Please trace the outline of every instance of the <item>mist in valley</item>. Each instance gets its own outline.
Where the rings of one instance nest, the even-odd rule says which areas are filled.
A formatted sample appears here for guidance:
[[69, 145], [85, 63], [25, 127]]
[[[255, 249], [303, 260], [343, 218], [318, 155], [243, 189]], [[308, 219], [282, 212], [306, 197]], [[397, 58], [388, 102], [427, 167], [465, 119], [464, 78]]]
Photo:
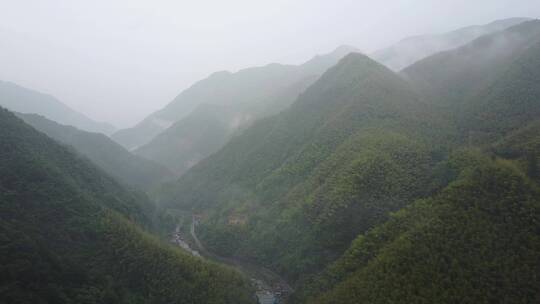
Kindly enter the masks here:
[[0, 1], [0, 274], [0, 303], [295, 303], [536, 303], [540, 298], [540, 19], [540, 4], [535, 1], [378, 1], [167, 1]]

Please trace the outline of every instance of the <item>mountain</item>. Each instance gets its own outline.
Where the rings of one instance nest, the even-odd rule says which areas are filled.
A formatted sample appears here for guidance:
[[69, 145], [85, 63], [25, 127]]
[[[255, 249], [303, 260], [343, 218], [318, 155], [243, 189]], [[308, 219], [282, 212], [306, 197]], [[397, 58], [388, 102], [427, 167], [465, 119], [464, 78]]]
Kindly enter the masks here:
[[[529, 47], [520, 55], [491, 83], [479, 92], [466, 100], [457, 112], [459, 116], [460, 124], [469, 136], [469, 140], [482, 141], [498, 139], [500, 134], [506, 134], [520, 128], [525, 124], [538, 120], [540, 116], [540, 105], [539, 101], [540, 87], [536, 84], [540, 83], [540, 31], [538, 36], [534, 38], [535, 44]], [[539, 21], [536, 27], [540, 27]]]
[[[363, 55], [351, 53], [325, 73], [301, 95], [291, 107], [277, 115], [260, 120], [230, 141], [223, 149], [196, 165], [177, 181], [155, 193], [161, 204], [187, 210], [194, 209], [205, 215], [206, 220], [200, 229], [202, 238], [215, 250], [225, 255], [235, 255], [260, 261], [294, 280], [321, 267], [338, 256], [356, 236], [378, 223], [384, 222], [389, 213], [432, 191], [435, 186], [430, 183], [431, 172], [443, 150], [443, 142], [449, 141], [444, 122], [430, 112], [430, 105], [421, 98], [408, 83], [388, 69]], [[229, 224], [239, 217], [245, 223], [239, 225]], [[281, 248], [277, 253], [273, 248]]]
[[104, 171], [124, 184], [136, 187], [140, 189], [147, 190], [174, 178], [174, 174], [164, 167], [138, 156], [132, 154], [124, 148], [103, 134], [86, 132], [71, 126], [64, 126], [49, 120], [41, 116], [33, 114], [18, 114], [25, 122], [54, 139], [61, 143], [72, 147], [81, 154], [87, 157]]
[[164, 165], [178, 174], [181, 174], [197, 163], [222, 147], [240, 126], [252, 120], [252, 116], [245, 114], [233, 107], [204, 104], [197, 107], [192, 113], [158, 135], [148, 144], [141, 147], [134, 151], [134, 153], [143, 157], [157, 161]]
[[84, 158], [37, 131], [6, 110], [0, 108], [0, 240], [0, 297], [4, 303], [253, 303], [249, 286], [243, 278], [231, 270], [194, 257], [159, 240], [148, 232], [156, 208], [145, 197], [128, 191]]
[[165, 185], [152, 194], [161, 205], [193, 212], [200, 216], [199, 237], [212, 252], [263, 264], [286, 277], [295, 288], [294, 303], [378, 303], [535, 302], [540, 291], [536, 273], [540, 263], [535, 257], [540, 254], [538, 235], [539, 199], [538, 133], [540, 93], [537, 89], [539, 66], [540, 21], [530, 21], [476, 39], [459, 48], [433, 55], [414, 64], [398, 74], [364, 55], [350, 54], [329, 70], [301, 94], [289, 109], [257, 121], [233, 138], [220, 150], [188, 170], [178, 181]]
[[390, 220], [354, 240], [347, 252], [302, 290], [310, 296], [295, 302], [302, 303], [455, 303], [532, 303], [537, 301], [540, 293], [538, 274], [540, 246], [538, 235], [540, 212], [540, 189], [511, 164], [500, 160], [494, 161], [474, 153], [462, 153], [451, 158], [452, 170], [459, 176], [440, 193], [428, 199], [419, 201], [393, 215]]
[[9, 82], [0, 81], [0, 106], [16, 112], [42, 115], [49, 119], [65, 125], [70, 125], [86, 131], [103, 133], [108, 135], [112, 134], [115, 130], [114, 126], [104, 123], [99, 123], [94, 121], [80, 113], [70, 108], [52, 96], [40, 93], [17, 85]]
[[[376, 303], [401, 302], [413, 303], [494, 302], [536, 302], [540, 293], [536, 272], [540, 265], [537, 258], [540, 250], [537, 231], [540, 206], [539, 178], [540, 136], [540, 92], [536, 89], [540, 70], [539, 21], [530, 21], [497, 33], [482, 37], [458, 49], [434, 55], [415, 64], [404, 70], [404, 75], [414, 82], [438, 106], [451, 117], [462, 140], [448, 160], [439, 165], [435, 179], [449, 182], [445, 189], [402, 209], [383, 224], [377, 225], [364, 235], [359, 235], [344, 254], [321, 272], [303, 281], [292, 303]], [[468, 145], [470, 150], [462, 150]]]
[[538, 90], [536, 84], [539, 80], [540, 40], [540, 20], [536, 20], [523, 23], [500, 32], [478, 38], [469, 44], [455, 50], [440, 53], [420, 61], [402, 71], [404, 76], [435, 103], [445, 109], [459, 125], [467, 140], [478, 141], [489, 140], [513, 130], [537, 118], [540, 113], [538, 102]]
[[496, 155], [503, 158], [513, 160], [515, 164], [533, 180], [540, 181], [540, 120], [536, 119], [536, 120], [514, 131], [509, 133], [501, 139], [500, 139], [490, 146], [489, 151], [491, 155]]
[[313, 76], [304, 79], [285, 88], [261, 102], [254, 104], [237, 104], [223, 105], [201, 104], [191, 113], [158, 135], [147, 144], [135, 150], [134, 153], [159, 163], [169, 168], [179, 176], [201, 160], [222, 148], [232, 137], [250, 125], [256, 120], [274, 113], [289, 106], [297, 96], [311, 84], [317, 78]]
[[530, 20], [526, 18], [511, 18], [495, 21], [484, 25], [470, 26], [442, 34], [436, 35], [426, 35], [407, 38], [387, 48], [374, 52], [371, 57], [387, 66], [393, 70], [398, 71], [422, 59], [434, 54], [444, 51], [450, 50], [464, 45], [481, 36], [503, 30], [523, 22]]
[[[130, 150], [143, 146], [148, 143], [156, 136], [183, 118], [187, 117], [196, 108], [201, 105], [230, 106], [238, 110], [239, 106], [248, 108], [250, 112], [275, 113], [294, 101], [297, 95], [312, 81], [348, 53], [352, 52], [355, 48], [343, 46], [326, 55], [318, 56], [300, 66], [276, 64], [270, 64], [266, 66], [245, 69], [235, 73], [225, 72], [217, 72], [198, 82], [178, 95], [174, 100], [161, 110], [154, 113], [132, 128], [118, 131], [112, 138]], [[275, 98], [280, 95], [286, 95], [281, 98]], [[148, 151], [152, 148], [144, 148]]]

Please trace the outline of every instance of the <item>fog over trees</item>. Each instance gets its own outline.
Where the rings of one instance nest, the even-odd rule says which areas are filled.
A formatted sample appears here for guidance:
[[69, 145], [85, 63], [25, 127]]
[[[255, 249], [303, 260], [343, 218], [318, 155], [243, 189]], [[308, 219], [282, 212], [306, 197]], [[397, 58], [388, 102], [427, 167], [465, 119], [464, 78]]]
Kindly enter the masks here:
[[207, 1], [41, 1], [0, 2], [0, 250], [0, 303], [190, 303], [194, 304], [493, 303], [538, 303], [540, 298], [540, 4], [535, 1], [377, 1]]

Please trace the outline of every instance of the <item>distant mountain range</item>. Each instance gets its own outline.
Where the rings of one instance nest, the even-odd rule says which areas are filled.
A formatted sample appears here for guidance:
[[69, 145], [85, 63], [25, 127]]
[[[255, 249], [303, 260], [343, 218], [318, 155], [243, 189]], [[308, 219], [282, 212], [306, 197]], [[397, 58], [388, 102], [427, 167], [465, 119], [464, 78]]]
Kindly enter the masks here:
[[[313, 78], [319, 75], [354, 48], [348, 47], [340, 47], [330, 54], [316, 57], [300, 66], [272, 64], [262, 67], [249, 68], [235, 73], [225, 71], [214, 73], [207, 78], [197, 82], [189, 88], [185, 90], [164, 108], [150, 115], [134, 127], [116, 132], [112, 138], [130, 150], [143, 146], [148, 143], [157, 135], [168, 128], [181, 119], [189, 115], [197, 106], [205, 104], [222, 106], [235, 105], [252, 106], [266, 106], [262, 103], [278, 94], [280, 90], [285, 90], [297, 83]], [[281, 102], [287, 104], [286, 100]]]
[[[239, 130], [246, 127], [255, 120], [278, 112], [286, 108], [312, 83], [323, 73], [348, 53], [356, 50], [352, 47], [342, 46], [329, 54], [318, 56], [299, 66], [275, 64], [242, 70], [236, 73], [222, 72], [216, 73], [194, 85], [182, 93], [170, 104], [162, 110], [153, 114], [134, 128], [120, 131], [113, 135], [113, 139], [126, 143], [123, 139], [134, 136], [138, 138], [137, 146], [147, 140], [151, 141], [135, 149], [135, 153], [162, 164], [173, 170], [176, 174], [181, 174], [202, 159], [217, 151]], [[126, 146], [134, 148], [133, 144]]]
[[158, 164], [146, 159], [132, 154], [124, 148], [106, 136], [100, 133], [94, 133], [83, 131], [71, 126], [62, 125], [35, 114], [16, 114], [27, 123], [45, 134], [61, 143], [73, 148], [79, 153], [87, 157], [104, 171], [124, 184], [144, 190], [148, 190], [162, 183], [173, 179], [175, 175], [167, 169]]
[[505, 29], [531, 19], [523, 18], [510, 18], [508, 19], [498, 20], [485, 25], [470, 26], [446, 33], [435, 35], [427, 35], [411, 37], [405, 39], [387, 48], [377, 51], [371, 55], [372, 58], [384, 64], [393, 70], [398, 71], [420, 60], [436, 53], [456, 48], [464, 45], [481, 36]]
[[[287, 108], [296, 98], [325, 71], [348, 53], [357, 51], [354, 47], [342, 46], [329, 54], [316, 57], [302, 65], [292, 66], [273, 64], [267, 66], [242, 70], [236, 73], [218, 72], [205, 79], [198, 82], [183, 92], [173, 101], [163, 109], [151, 115], [133, 128], [119, 131], [112, 138], [137, 154], [166, 166], [178, 174], [182, 174], [199, 161], [219, 150], [235, 134], [256, 120]], [[372, 54], [375, 59], [395, 70], [402, 68], [435, 53], [459, 47], [483, 35], [502, 30], [527, 20], [526, 18], [512, 18], [497, 21], [481, 26], [471, 26], [440, 35], [422, 36], [407, 38], [393, 46]]]
[[111, 124], [96, 122], [82, 114], [70, 108], [52, 96], [48, 95], [29, 89], [22, 87], [10, 82], [0, 81], [0, 105], [12, 111], [23, 113], [38, 114], [62, 124], [66, 125], [70, 125], [86, 131], [102, 133], [108, 135], [112, 134], [116, 130]]

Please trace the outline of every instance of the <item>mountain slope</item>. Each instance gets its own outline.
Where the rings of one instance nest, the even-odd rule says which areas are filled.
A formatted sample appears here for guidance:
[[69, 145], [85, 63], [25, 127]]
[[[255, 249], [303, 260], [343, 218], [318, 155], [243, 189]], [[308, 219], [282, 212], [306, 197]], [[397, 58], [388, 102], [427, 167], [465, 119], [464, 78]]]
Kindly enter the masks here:
[[409, 67], [402, 72], [405, 77], [436, 104], [446, 111], [459, 127], [465, 140], [471, 143], [489, 142], [536, 119], [540, 113], [539, 93], [537, 87], [540, 69], [540, 21], [536, 20], [523, 23], [500, 32], [482, 37], [463, 47], [429, 57]]
[[127, 191], [87, 161], [26, 124], [8, 111], [0, 109], [0, 255], [1, 263], [0, 298], [7, 303], [249, 303], [253, 303], [247, 285], [241, 277], [229, 270], [203, 261], [165, 244], [141, 229], [141, 225], [148, 225], [153, 206], [145, 198]]
[[437, 54], [422, 60], [403, 70], [402, 75], [411, 81], [425, 94], [431, 97], [434, 101], [438, 101], [451, 107], [458, 107], [467, 99], [488, 85], [506, 69], [508, 65], [527, 49], [540, 41], [540, 20], [526, 22], [503, 31], [481, 37], [458, 49]]
[[[194, 167], [176, 183], [164, 188], [156, 195], [161, 203], [181, 208], [198, 210], [207, 217], [200, 230], [204, 241], [215, 250], [222, 253], [255, 259], [270, 266], [294, 280], [305, 274], [316, 270], [339, 255], [356, 235], [385, 220], [389, 213], [432, 191], [428, 181], [433, 167], [437, 162], [437, 148], [450, 137], [443, 129], [444, 122], [430, 112], [430, 106], [417, 95], [407, 82], [383, 66], [360, 54], [350, 54], [329, 70], [297, 99], [291, 108], [275, 116], [259, 121], [229, 142], [223, 149]], [[440, 140], [426, 141], [430, 137]], [[282, 248], [278, 253], [273, 248]]]
[[[531, 131], [523, 129], [537, 121], [539, 99], [536, 92], [539, 25], [538, 21], [530, 21], [475, 40], [463, 47], [432, 56], [404, 70], [405, 79], [367, 57], [357, 54], [347, 56], [324, 74], [297, 99], [290, 108], [274, 116], [260, 120], [235, 137], [218, 152], [195, 166], [177, 181], [154, 193], [160, 203], [202, 214], [201, 237], [208, 247], [221, 254], [256, 260], [284, 275], [294, 284], [300, 284], [308, 275], [316, 273], [341, 256], [353, 239], [388, 220], [390, 213], [406, 208], [418, 199], [431, 197], [455, 178], [444, 169], [449, 151], [475, 145], [493, 155], [492, 145], [511, 136], [530, 136]], [[529, 178], [537, 172], [537, 161], [528, 151], [517, 156], [515, 166], [531, 168]], [[493, 133], [483, 141], [469, 140], [470, 135], [488, 130]], [[534, 138], [526, 145], [534, 147]]]
[[345, 254], [302, 290], [309, 295], [309, 299], [304, 299], [306, 303], [388, 303], [392, 302], [425, 303], [527, 303], [536, 302], [540, 293], [538, 277], [540, 245], [538, 233], [540, 214], [540, 189], [530, 181], [510, 163], [502, 160], [494, 161], [478, 155], [472, 156], [463, 154], [452, 159], [452, 169], [458, 172], [459, 177], [442, 192], [430, 199], [419, 201], [395, 214], [388, 222], [357, 238]]
[[4, 107], [15, 112], [37, 114], [44, 116], [49, 119], [65, 125], [70, 125], [86, 131], [103, 133], [108, 135], [114, 132], [114, 127], [104, 123], [99, 123], [94, 121], [80, 113], [76, 112], [53, 97], [49, 95], [44, 94], [28, 89], [24, 88], [12, 83], [0, 81], [0, 106]]
[[342, 256], [320, 273], [302, 283], [295, 299], [297, 303], [378, 303], [399, 302], [416, 303], [497, 302], [502, 303], [537, 302], [539, 293], [537, 274], [540, 262], [537, 258], [540, 247], [538, 235], [539, 197], [538, 178], [540, 95], [537, 86], [540, 72], [539, 21], [532, 21], [480, 38], [461, 48], [432, 56], [405, 69], [404, 73], [433, 100], [435, 106], [449, 116], [463, 140], [453, 148], [459, 150], [461, 145], [476, 146], [475, 152], [458, 152], [447, 162], [440, 164], [435, 172], [435, 180], [452, 182], [444, 191], [401, 210], [388, 221], [356, 239]]
[[286, 88], [256, 104], [241, 104], [219, 105], [204, 104], [200, 105], [191, 113], [158, 135], [147, 144], [135, 150], [134, 153], [154, 161], [158, 162], [174, 171], [179, 176], [201, 160], [216, 152], [221, 148], [237, 133], [248, 127], [256, 120], [274, 113], [285, 108], [292, 103], [305, 88], [315, 81], [316, 77], [308, 77]]
[[148, 144], [135, 150], [134, 153], [148, 159], [158, 161], [180, 175], [198, 162], [221, 148], [241, 125], [252, 119], [251, 115], [245, 114], [233, 107], [203, 104], [199, 106], [189, 115], [161, 133], [157, 136]]
[[[225, 72], [218, 72], [198, 82], [178, 95], [175, 99], [164, 108], [154, 113], [132, 128], [118, 131], [112, 138], [130, 150], [146, 144], [157, 135], [191, 113], [196, 108], [200, 105], [207, 104], [217, 106], [231, 106], [238, 110], [238, 106], [248, 107], [243, 110], [253, 112], [255, 107], [265, 107], [262, 105], [283, 91], [291, 90], [291, 86], [304, 81], [313, 81], [314, 76], [318, 76], [348, 53], [355, 50], [349, 47], [340, 47], [330, 54], [319, 56], [299, 66], [290, 65], [272, 64], [265, 66], [245, 69], [235, 73]], [[296, 92], [290, 92], [291, 97], [285, 99], [266, 110], [269, 112], [277, 112], [292, 102], [305, 86], [297, 86]]]
[[18, 114], [25, 122], [54, 139], [66, 145], [71, 146], [83, 155], [87, 156], [90, 160], [111, 176], [128, 185], [137, 187], [141, 189], [150, 189], [166, 181], [171, 180], [175, 177], [170, 171], [163, 167], [150, 161], [132, 154], [121, 146], [102, 134], [86, 132], [78, 129], [74, 127], [61, 125], [35, 114]]
[[395, 71], [399, 71], [420, 60], [434, 54], [460, 47], [470, 42], [475, 39], [485, 35], [506, 29], [510, 27], [531, 19], [523, 18], [511, 18], [495, 21], [485, 25], [471, 26], [446, 33], [438, 35], [431, 35], [419, 36], [407, 38], [387, 48], [377, 51], [370, 56], [383, 64]]
[[540, 116], [540, 81], [540, 34], [538, 42], [525, 50], [490, 84], [472, 97], [466, 100], [460, 107], [459, 113], [460, 125], [471, 134], [482, 134], [484, 139], [513, 131], [532, 121], [537, 120]]

